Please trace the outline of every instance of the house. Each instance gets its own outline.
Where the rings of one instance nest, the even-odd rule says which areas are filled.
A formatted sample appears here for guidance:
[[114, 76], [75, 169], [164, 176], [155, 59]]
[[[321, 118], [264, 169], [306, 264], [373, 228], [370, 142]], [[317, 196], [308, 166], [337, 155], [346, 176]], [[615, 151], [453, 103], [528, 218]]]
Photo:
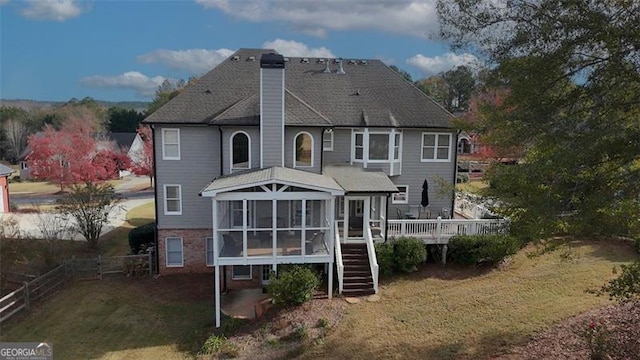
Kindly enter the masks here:
[[377, 292], [377, 265], [373, 243], [387, 238], [387, 222], [389, 218], [452, 214], [453, 202], [451, 189], [455, 179], [457, 132], [450, 126], [451, 114], [379, 60], [308, 58], [288, 58], [265, 49], [240, 49], [143, 121], [152, 126], [155, 143], [157, 247], [159, 273], [215, 272], [216, 324], [220, 324], [219, 309], [221, 285], [228, 289], [265, 284], [280, 264], [301, 263], [316, 264], [326, 272], [331, 296], [334, 269], [343, 293], [362, 294]]
[[14, 170], [0, 163], [0, 213], [6, 213], [10, 212], [9, 198], [8, 183], [8, 179], [10, 175], [14, 172]]

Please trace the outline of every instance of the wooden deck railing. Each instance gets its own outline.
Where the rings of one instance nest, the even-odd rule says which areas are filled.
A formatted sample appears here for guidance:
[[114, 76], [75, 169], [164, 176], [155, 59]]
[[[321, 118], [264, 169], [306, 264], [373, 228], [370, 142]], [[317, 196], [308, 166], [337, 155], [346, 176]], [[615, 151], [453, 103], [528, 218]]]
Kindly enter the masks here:
[[340, 232], [338, 226], [335, 226], [335, 254], [337, 271], [339, 288], [339, 293], [342, 293], [343, 289], [344, 266], [343, 261], [341, 247], [341, 243]]
[[456, 235], [464, 234], [468, 235], [483, 234], [497, 234], [506, 231], [509, 223], [503, 219], [489, 219], [485, 220], [477, 219], [443, 219], [439, 217], [438, 219], [418, 219], [396, 220], [388, 220], [388, 237], [401, 237], [403, 236], [420, 238], [427, 244], [447, 244], [450, 238]]
[[378, 293], [378, 286], [379, 266], [377, 262], [376, 254], [371, 230], [371, 226], [365, 226], [365, 241], [367, 246], [367, 250], [369, 259], [370, 269], [372, 275], [373, 283], [374, 290], [377, 295]]

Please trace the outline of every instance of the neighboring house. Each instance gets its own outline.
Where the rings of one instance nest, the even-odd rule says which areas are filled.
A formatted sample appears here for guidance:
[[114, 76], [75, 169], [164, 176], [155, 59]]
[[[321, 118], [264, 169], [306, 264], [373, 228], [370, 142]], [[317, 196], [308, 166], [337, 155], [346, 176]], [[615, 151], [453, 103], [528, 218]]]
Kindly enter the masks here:
[[[141, 157], [143, 153], [143, 147], [144, 147], [142, 139], [138, 133], [113, 132], [105, 134], [106, 139], [113, 143], [116, 149], [119, 149], [128, 156], [132, 163], [136, 163], [141, 161]], [[119, 170], [119, 177], [121, 178], [131, 174], [131, 170]]]
[[4, 165], [0, 164], [0, 213], [6, 213], [10, 212], [9, 198], [8, 183], [8, 179], [10, 175], [14, 172], [14, 170]]
[[452, 187], [455, 179], [457, 132], [450, 125], [452, 115], [379, 60], [344, 60], [313, 58], [286, 58], [270, 50], [241, 49], [144, 120], [153, 127], [155, 150], [156, 178], [157, 249], [160, 274], [215, 271], [216, 321], [218, 327], [221, 281], [226, 289], [266, 284], [271, 270], [277, 270], [279, 264], [308, 263], [319, 265], [328, 275], [330, 298], [332, 289], [335, 253], [345, 251], [345, 258], [358, 258], [358, 265], [338, 267], [338, 279], [344, 292], [356, 295], [377, 292], [377, 274], [373, 241], [387, 238], [387, 219], [418, 216], [426, 197], [433, 215], [453, 213]]
[[[135, 133], [113, 132], [115, 133], [107, 133], [102, 136], [97, 137], [104, 137], [104, 141], [108, 142], [110, 146], [127, 154], [132, 163], [140, 161], [140, 157], [143, 152], [143, 142], [139, 134]], [[20, 169], [19, 174], [20, 178], [22, 181], [30, 179], [30, 170], [28, 164], [28, 157], [32, 151], [28, 145], [18, 159]], [[132, 173], [128, 170], [119, 170], [119, 177], [121, 178]], [[39, 137], [44, 135], [44, 132], [39, 132], [34, 135]]]

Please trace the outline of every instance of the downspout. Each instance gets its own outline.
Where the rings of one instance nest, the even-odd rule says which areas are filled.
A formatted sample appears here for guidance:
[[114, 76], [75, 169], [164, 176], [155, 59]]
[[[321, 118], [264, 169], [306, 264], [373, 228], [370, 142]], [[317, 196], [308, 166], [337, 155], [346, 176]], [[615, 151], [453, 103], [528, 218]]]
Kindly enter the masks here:
[[324, 138], [325, 128], [322, 128], [321, 138], [320, 145], [320, 150], [321, 148], [320, 155], [320, 174], [324, 173], [323, 172], [323, 164], [324, 146]]
[[[220, 157], [219, 155], [220, 160], [219, 171], [220, 176], [224, 175], [223, 174], [224, 164], [224, 160], [223, 149], [224, 151], [223, 142], [223, 134], [222, 129], [219, 125], [218, 127], [219, 133], [219, 151]], [[226, 273], [227, 267], [225, 264], [223, 267], [222, 265], [223, 281], [223, 287], [225, 294], [227, 291], [227, 275]]]
[[159, 275], [159, 250], [158, 227], [158, 205], [158, 189], [157, 178], [158, 180], [157, 171], [157, 162], [155, 130], [155, 125], [150, 126], [152, 132], [151, 136], [154, 144], [153, 149], [153, 163], [154, 185], [154, 196], [155, 204], [154, 208], [155, 214], [155, 227], [154, 231], [155, 239], [155, 262], [156, 264], [155, 269], [155, 273]]
[[452, 220], [453, 219], [455, 215], [455, 203], [456, 193], [455, 195], [456, 190], [455, 190], [457, 182], [457, 171], [458, 167], [457, 165], [458, 157], [457, 146], [459, 138], [459, 136], [462, 130], [458, 130], [456, 133], [454, 145], [454, 169], [453, 174], [454, 186], [452, 194], [451, 207], [450, 213], [451, 215]]
[[386, 199], [385, 214], [385, 219], [384, 238], [384, 242], [386, 243], [388, 239], [388, 234], [389, 208], [389, 199], [391, 195], [390, 193], [387, 193]]
[[[223, 174], [223, 164], [224, 160], [223, 151], [223, 142], [222, 137], [223, 139], [222, 129], [219, 125], [218, 127], [219, 133], [219, 142], [220, 166], [220, 176], [224, 175]], [[225, 285], [226, 287], [226, 282]]]

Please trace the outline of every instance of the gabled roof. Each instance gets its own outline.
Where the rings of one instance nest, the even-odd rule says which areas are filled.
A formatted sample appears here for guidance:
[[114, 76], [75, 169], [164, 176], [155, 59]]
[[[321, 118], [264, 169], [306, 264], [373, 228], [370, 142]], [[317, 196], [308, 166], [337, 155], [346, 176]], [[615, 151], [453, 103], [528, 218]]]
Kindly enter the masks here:
[[203, 196], [212, 197], [219, 193], [232, 191], [254, 186], [266, 185], [274, 182], [297, 187], [329, 192], [335, 195], [343, 195], [345, 191], [330, 177], [305, 171], [276, 166], [263, 169], [257, 169], [224, 176], [215, 179], [204, 189], [199, 194]]
[[[304, 58], [290, 57], [285, 65], [285, 124], [289, 125], [355, 127], [353, 126], [391, 127], [450, 128], [452, 115], [410, 83], [379, 60], [359, 60], [344, 59], [342, 66], [346, 74], [337, 74], [338, 64], [332, 59]], [[240, 49], [147, 118], [144, 122], [157, 124], [168, 123], [231, 125], [259, 125], [260, 105], [260, 56], [274, 51], [266, 49]], [[325, 73], [328, 60], [331, 73]]]
[[124, 149], [128, 151], [133, 143], [137, 133], [133, 132], [134, 133], [122, 132], [112, 132], [105, 135], [110, 141], [114, 141], [116, 144], [118, 149]]
[[14, 171], [13, 169], [2, 164], [0, 164], [0, 176], [4, 177], [5, 176], [12, 174]]

